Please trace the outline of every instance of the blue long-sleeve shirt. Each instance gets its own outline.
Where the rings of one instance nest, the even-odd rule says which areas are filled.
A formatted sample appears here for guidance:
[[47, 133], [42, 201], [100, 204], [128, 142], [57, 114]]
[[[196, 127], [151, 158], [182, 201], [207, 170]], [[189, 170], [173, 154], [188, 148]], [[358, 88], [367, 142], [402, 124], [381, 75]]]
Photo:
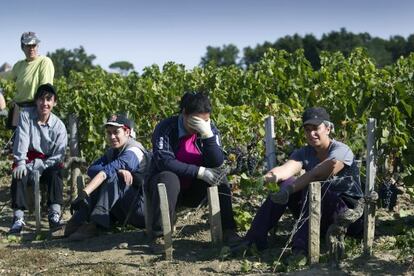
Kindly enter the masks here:
[[[146, 165], [142, 163], [146, 162], [145, 161], [143, 152], [137, 147], [132, 145], [132, 146], [118, 150], [110, 149], [100, 158], [93, 163], [88, 169], [88, 174], [90, 178], [95, 177], [99, 172], [104, 171], [107, 177], [110, 178], [117, 174], [120, 169], [127, 170], [131, 172], [137, 172]], [[108, 154], [109, 151], [112, 154]]]

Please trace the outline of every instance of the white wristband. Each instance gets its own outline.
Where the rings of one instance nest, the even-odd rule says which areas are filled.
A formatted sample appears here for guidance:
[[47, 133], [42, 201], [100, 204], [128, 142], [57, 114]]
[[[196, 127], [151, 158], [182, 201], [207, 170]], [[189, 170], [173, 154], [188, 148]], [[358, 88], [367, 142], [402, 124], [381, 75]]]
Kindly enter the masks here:
[[203, 177], [204, 176], [205, 168], [205, 167], [200, 166], [198, 171], [197, 178], [199, 178], [199, 179]]

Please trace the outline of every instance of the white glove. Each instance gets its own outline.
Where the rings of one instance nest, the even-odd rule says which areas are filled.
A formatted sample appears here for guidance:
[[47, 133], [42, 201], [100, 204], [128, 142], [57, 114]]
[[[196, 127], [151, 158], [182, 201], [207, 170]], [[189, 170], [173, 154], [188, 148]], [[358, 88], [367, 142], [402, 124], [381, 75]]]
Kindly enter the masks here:
[[293, 186], [289, 185], [280, 189], [279, 192], [270, 194], [270, 198], [274, 203], [284, 205], [288, 203], [290, 195], [293, 193]]
[[13, 178], [18, 179], [20, 179], [24, 178], [22, 177], [27, 175], [27, 169], [25, 164], [21, 164], [19, 165], [13, 170], [12, 174]]
[[220, 180], [221, 170], [217, 168], [206, 168], [201, 166], [198, 171], [198, 173], [197, 178], [202, 180], [206, 182], [210, 185], [215, 186], [220, 184]]
[[211, 120], [209, 119], [206, 121], [196, 116], [191, 116], [188, 120], [187, 122], [189, 127], [201, 135], [202, 138], [204, 139], [208, 138], [213, 137], [213, 133], [211, 127]]

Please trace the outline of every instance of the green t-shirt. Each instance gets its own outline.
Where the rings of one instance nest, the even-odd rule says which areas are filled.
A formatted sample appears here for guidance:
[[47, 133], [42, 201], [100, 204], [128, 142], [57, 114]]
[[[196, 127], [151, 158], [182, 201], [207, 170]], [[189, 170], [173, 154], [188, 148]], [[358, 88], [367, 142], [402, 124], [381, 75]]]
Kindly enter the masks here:
[[16, 81], [16, 93], [14, 97], [14, 101], [18, 103], [32, 101], [37, 89], [40, 85], [48, 83], [53, 84], [54, 72], [54, 67], [51, 59], [45, 56], [37, 56], [34, 60], [29, 62], [25, 60], [18, 61], [13, 67], [13, 69], [5, 74], [3, 74], [3, 77], [12, 80]]

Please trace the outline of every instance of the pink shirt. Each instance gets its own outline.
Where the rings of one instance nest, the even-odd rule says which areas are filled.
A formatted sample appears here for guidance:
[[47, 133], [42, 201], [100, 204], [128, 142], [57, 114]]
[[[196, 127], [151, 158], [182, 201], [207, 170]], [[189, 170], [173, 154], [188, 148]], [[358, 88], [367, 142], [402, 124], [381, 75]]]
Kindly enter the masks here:
[[[176, 159], [182, 162], [199, 166], [201, 166], [203, 159], [201, 153], [196, 145], [197, 134], [192, 134], [181, 137], [179, 143], [178, 150], [176, 154]], [[182, 189], [186, 189], [190, 187], [194, 179], [187, 177], [180, 177], [180, 185]]]

